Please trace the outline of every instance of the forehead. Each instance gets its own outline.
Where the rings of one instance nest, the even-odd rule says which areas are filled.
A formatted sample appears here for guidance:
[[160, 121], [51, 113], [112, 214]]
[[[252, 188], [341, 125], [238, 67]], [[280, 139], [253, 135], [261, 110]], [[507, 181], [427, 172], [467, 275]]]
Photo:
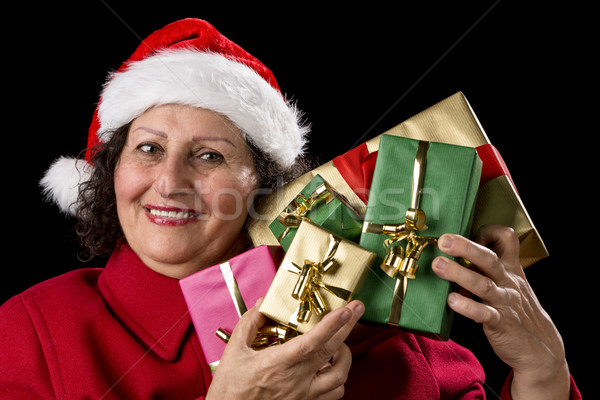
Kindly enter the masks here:
[[130, 133], [141, 131], [170, 139], [202, 140], [209, 138], [225, 140], [235, 145], [245, 144], [245, 140], [240, 129], [227, 118], [220, 114], [206, 109], [183, 105], [169, 104], [151, 108], [132, 122]]

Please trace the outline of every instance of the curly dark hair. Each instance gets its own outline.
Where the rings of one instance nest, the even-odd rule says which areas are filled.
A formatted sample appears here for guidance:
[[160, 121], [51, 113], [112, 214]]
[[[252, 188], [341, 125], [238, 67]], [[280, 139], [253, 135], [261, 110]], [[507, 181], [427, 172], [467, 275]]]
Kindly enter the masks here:
[[91, 149], [91, 160], [95, 167], [89, 180], [80, 183], [76, 212], [77, 221], [75, 229], [82, 248], [80, 258], [89, 259], [99, 256], [104, 256], [112, 252], [117, 242], [124, 237], [118, 218], [117, 212], [116, 197], [114, 189], [114, 172], [122, 150], [126, 142], [130, 124], [126, 124], [112, 133], [110, 140]]
[[[131, 122], [114, 131], [107, 142], [99, 145], [91, 150], [91, 160], [95, 167], [90, 179], [80, 184], [76, 215], [77, 220], [75, 230], [82, 248], [79, 257], [83, 260], [88, 260], [109, 255], [124, 237], [117, 214], [116, 196], [114, 188], [114, 173], [122, 151], [125, 145]], [[268, 155], [247, 139], [258, 177], [262, 195], [272, 192], [304, 173], [316, 167], [318, 161], [307, 156], [298, 157], [293, 167], [285, 169], [281, 167]]]

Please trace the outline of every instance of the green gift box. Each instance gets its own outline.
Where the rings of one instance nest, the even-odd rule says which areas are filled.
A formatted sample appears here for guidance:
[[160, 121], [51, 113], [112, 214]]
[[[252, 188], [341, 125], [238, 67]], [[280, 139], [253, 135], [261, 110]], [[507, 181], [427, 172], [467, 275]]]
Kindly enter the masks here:
[[435, 257], [443, 254], [437, 247], [437, 238], [446, 232], [469, 236], [475, 203], [480, 180], [482, 164], [474, 148], [435, 142], [428, 142], [383, 134], [381, 138], [360, 241], [361, 246], [376, 253], [377, 257], [358, 298], [365, 303], [366, 309], [362, 322], [391, 325], [446, 340], [449, 336], [453, 314], [446, 301], [452, 286], [450, 282], [441, 279], [431, 270], [431, 263]]
[[269, 228], [278, 240], [282, 248], [287, 251], [296, 233], [298, 226], [303, 218], [309, 219], [315, 224], [347, 240], [357, 241], [361, 234], [363, 221], [359, 215], [347, 202], [344, 197], [336, 192], [318, 173], [311, 180], [300, 192], [290, 204], [282, 211], [278, 217], [270, 223]]

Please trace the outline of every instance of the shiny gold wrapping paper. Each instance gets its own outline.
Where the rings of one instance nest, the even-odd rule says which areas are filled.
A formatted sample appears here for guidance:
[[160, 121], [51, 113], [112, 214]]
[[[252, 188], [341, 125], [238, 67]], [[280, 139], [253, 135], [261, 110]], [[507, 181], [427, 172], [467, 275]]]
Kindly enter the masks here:
[[262, 244], [279, 245], [277, 238], [269, 228], [269, 224], [278, 217], [280, 213], [310, 182], [315, 176], [319, 175], [339, 193], [343, 195], [349, 203], [360, 215], [364, 215], [366, 205], [352, 190], [337, 170], [332, 161], [329, 161], [289, 183], [281, 190], [262, 198], [255, 211], [257, 216], [251, 220], [249, 224], [249, 233], [254, 245], [257, 246]]
[[[408, 119], [382, 134], [406, 137], [413, 139], [446, 143], [472, 147], [476, 147], [491, 143], [463, 93], [458, 92]], [[473, 224], [473, 232], [482, 225], [491, 223], [513, 227], [521, 241], [521, 262], [524, 268], [548, 256], [547, 250], [515, 188], [507, 177], [500, 176], [483, 184], [476, 203], [476, 209]], [[320, 175], [345, 197], [355, 210], [364, 215], [366, 205], [351, 189], [333, 163], [329, 161], [295, 180], [281, 190], [262, 199], [257, 209], [258, 217], [249, 224], [250, 237], [255, 245], [266, 244], [277, 244], [277, 240], [267, 226], [294, 197], [316, 174]], [[380, 135], [365, 142], [369, 152], [378, 151]]]
[[[298, 275], [287, 270], [285, 264], [291, 262], [301, 267], [306, 260], [317, 261], [321, 260], [328, 249], [330, 232], [307, 220], [303, 220], [269, 289], [260, 308], [260, 312], [267, 317], [285, 325], [289, 325], [300, 302], [291, 296], [298, 279]], [[376, 255], [372, 252], [365, 249], [350, 241], [337, 237], [340, 241], [333, 257], [338, 264], [332, 271], [323, 274], [323, 283], [338, 288], [342, 288], [355, 294], [359, 292], [368, 274]], [[327, 312], [345, 306], [349, 300], [340, 298], [322, 288], [319, 292], [325, 301]], [[313, 313], [308, 322], [299, 324], [295, 328], [299, 333], [304, 333], [311, 329], [324, 315], [319, 316]]]

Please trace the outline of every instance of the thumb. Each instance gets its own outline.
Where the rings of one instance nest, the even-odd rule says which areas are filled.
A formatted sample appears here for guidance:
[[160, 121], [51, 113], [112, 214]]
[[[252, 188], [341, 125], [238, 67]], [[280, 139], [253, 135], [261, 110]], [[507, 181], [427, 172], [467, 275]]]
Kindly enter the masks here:
[[266, 321], [266, 317], [258, 311], [263, 299], [259, 298], [254, 307], [253, 307], [243, 314], [233, 331], [229, 340], [230, 345], [249, 348], [255, 340], [258, 330], [263, 326]]

